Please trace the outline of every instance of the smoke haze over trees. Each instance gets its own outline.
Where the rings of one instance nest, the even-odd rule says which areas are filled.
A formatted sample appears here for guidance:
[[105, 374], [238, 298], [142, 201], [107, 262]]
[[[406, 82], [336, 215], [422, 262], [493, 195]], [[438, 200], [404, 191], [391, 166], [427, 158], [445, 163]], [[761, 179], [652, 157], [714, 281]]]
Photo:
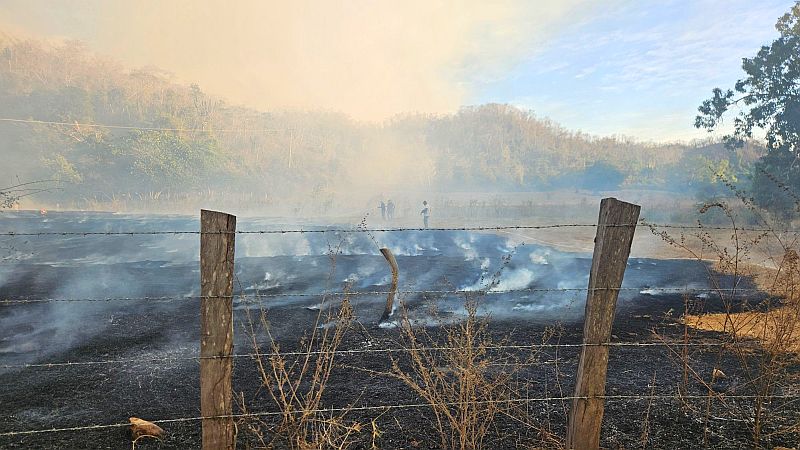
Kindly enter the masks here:
[[[651, 144], [624, 137], [597, 137], [567, 129], [527, 111], [508, 105], [494, 104], [466, 107], [454, 114], [417, 114], [397, 116], [381, 123], [359, 122], [334, 112], [259, 111], [227, 103], [204, 93], [198, 85], [180, 85], [155, 68], [131, 70], [87, 50], [80, 42], [49, 43], [8, 38], [0, 43], [0, 118], [55, 122], [60, 124], [0, 122], [1, 149], [12, 174], [26, 180], [56, 179], [64, 182], [63, 190], [42, 193], [38, 201], [82, 207], [107, 203], [118, 197], [135, 196], [152, 200], [183, 194], [226, 192], [247, 196], [255, 206], [314, 201], [316, 211], [324, 212], [355, 196], [367, 197], [383, 191], [411, 190], [447, 192], [518, 192], [564, 188], [597, 191], [629, 187], [668, 190], [694, 189], [714, 193], [718, 174], [736, 180], [763, 154], [758, 145], [748, 143], [731, 153], [712, 141], [693, 144]], [[105, 129], [84, 124], [109, 124]]]

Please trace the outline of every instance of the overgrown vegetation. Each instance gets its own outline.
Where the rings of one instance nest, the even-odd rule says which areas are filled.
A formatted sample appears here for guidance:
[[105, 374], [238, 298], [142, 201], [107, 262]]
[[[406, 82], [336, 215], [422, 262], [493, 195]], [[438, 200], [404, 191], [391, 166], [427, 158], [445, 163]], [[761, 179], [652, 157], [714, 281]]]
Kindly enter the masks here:
[[[346, 420], [346, 412], [326, 412], [323, 397], [335, 365], [336, 353], [353, 321], [353, 311], [346, 296], [335, 308], [326, 308], [326, 312], [320, 315], [320, 326], [315, 327], [299, 343], [299, 349], [293, 352], [284, 352], [272, 335], [266, 311], [262, 310], [258, 318], [253, 320], [248, 311], [249, 329], [261, 383], [279, 414], [277, 422], [268, 417], [246, 417], [242, 422], [244, 429], [261, 444], [259, 448], [289, 448], [297, 450], [320, 449], [343, 449], [351, 446], [362, 430], [360, 422]], [[269, 339], [268, 347], [264, 349], [258, 338], [262, 331]], [[240, 407], [245, 415], [248, 411], [245, 399], [240, 398]]]
[[[800, 422], [785, 420], [786, 409], [792, 402], [781, 397], [796, 394], [800, 376], [800, 268], [798, 256], [800, 243], [797, 233], [783, 229], [785, 221], [758, 206], [746, 192], [725, 181], [733, 192], [739, 208], [726, 202], [707, 203], [700, 210], [701, 216], [717, 209], [727, 218], [731, 231], [727, 238], [698, 221], [699, 231], [688, 235], [675, 236], [651, 226], [652, 230], [669, 244], [683, 250], [707, 268], [714, 298], [687, 298], [683, 318], [685, 344], [703, 343], [696, 330], [722, 332], [724, 345], [718, 347], [717, 361], [732, 357], [737, 363], [736, 374], [727, 374], [717, 369], [705, 374], [697, 370], [687, 346], [677, 346], [670, 351], [682, 367], [683, 379], [679, 392], [683, 395], [703, 389], [709, 397], [703, 410], [695, 410], [686, 401], [684, 405], [707, 422], [712, 419], [711, 402], [718, 402], [723, 406], [727, 416], [748, 428], [755, 448], [771, 448], [773, 440], [787, 433], [798, 433]], [[726, 401], [723, 394], [752, 396], [752, 401], [744, 405]], [[719, 379], [734, 377], [739, 381], [724, 393], [718, 392]], [[739, 223], [742, 211], [756, 227], [745, 228]], [[747, 284], [751, 282], [764, 294], [757, 293]], [[716, 308], [718, 312], [706, 313], [708, 307]]]
[[495, 341], [487, 331], [488, 318], [478, 316], [476, 300], [466, 299], [465, 308], [466, 316], [458, 322], [450, 325], [442, 324], [429, 331], [424, 324], [416, 324], [409, 316], [405, 308], [401, 308], [399, 323], [401, 339], [400, 344], [405, 350], [401, 355], [392, 358], [391, 369], [386, 375], [401, 381], [430, 406], [442, 448], [469, 450], [486, 448], [485, 441], [499, 418], [512, 418], [521, 430], [535, 429], [539, 439], [550, 448], [557, 448], [561, 441], [542, 424], [534, 423], [526, 413], [528, 406], [521, 395], [526, 381], [519, 376], [524, 368], [535, 363], [539, 351], [532, 346], [527, 353], [504, 348], [505, 340]]

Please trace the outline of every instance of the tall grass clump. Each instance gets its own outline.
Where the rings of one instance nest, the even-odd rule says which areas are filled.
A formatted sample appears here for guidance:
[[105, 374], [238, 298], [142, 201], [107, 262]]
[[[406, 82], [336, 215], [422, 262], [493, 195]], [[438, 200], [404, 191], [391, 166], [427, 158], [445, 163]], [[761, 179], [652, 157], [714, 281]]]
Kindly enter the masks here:
[[[538, 427], [528, 418], [525, 399], [519, 394], [525, 391], [520, 374], [521, 370], [535, 361], [538, 350], [534, 345], [522, 350], [522, 355], [518, 347], [511, 350], [504, 339], [495, 340], [488, 331], [488, 318], [479, 316], [477, 302], [468, 298], [465, 304], [466, 315], [460, 321], [429, 327], [410, 318], [405, 307], [401, 305], [400, 324], [400, 344], [405, 350], [392, 358], [391, 368], [387, 375], [402, 382], [428, 404], [432, 413], [441, 448], [468, 450], [487, 448], [486, 439], [495, 428], [497, 419], [504, 416], [527, 432], [531, 427], [544, 432], [544, 428]], [[557, 448], [559, 440], [547, 432], [547, 442]]]
[[[263, 390], [267, 392], [271, 405], [277, 412], [278, 421], [252, 416], [245, 423], [245, 427], [263, 448], [289, 448], [295, 450], [322, 449], [345, 449], [354, 444], [357, 436], [361, 431], [361, 423], [346, 420], [347, 410], [332, 411], [323, 402], [335, 364], [337, 352], [353, 322], [353, 310], [346, 296], [337, 307], [320, 316], [320, 324], [300, 340], [297, 349], [290, 352], [284, 352], [277, 340], [273, 338], [267, 312], [262, 310], [256, 319], [249, 319], [248, 327], [256, 365]], [[269, 337], [266, 345], [259, 342], [260, 331]], [[242, 408], [246, 412], [243, 400]]]

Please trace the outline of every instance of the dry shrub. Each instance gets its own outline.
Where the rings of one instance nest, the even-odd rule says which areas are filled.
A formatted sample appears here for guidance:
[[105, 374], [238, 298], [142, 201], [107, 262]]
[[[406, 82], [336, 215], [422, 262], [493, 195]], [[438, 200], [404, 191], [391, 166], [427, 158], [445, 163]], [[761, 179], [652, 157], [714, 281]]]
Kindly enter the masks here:
[[[272, 335], [266, 311], [262, 309], [257, 320], [253, 320], [248, 312], [248, 325], [259, 375], [263, 386], [279, 414], [277, 423], [257, 416], [249, 417], [243, 423], [260, 444], [261, 448], [289, 448], [298, 450], [315, 449], [343, 449], [352, 446], [362, 428], [362, 424], [346, 420], [347, 410], [334, 412], [327, 409], [322, 400], [334, 368], [336, 354], [353, 322], [353, 310], [346, 296], [336, 308], [321, 308], [314, 329], [300, 340], [298, 351], [284, 352]], [[258, 340], [260, 330], [267, 335], [269, 343], [266, 349]], [[243, 400], [240, 407], [247, 413]]]
[[[685, 251], [691, 258], [704, 263], [711, 261], [707, 266], [710, 284], [722, 307], [722, 312], [708, 314], [703, 311], [703, 301], [688, 299], [683, 317], [685, 342], [690, 342], [695, 335], [691, 329], [722, 332], [724, 345], [720, 347], [715, 370], [706, 373], [696, 370], [686, 347], [669, 350], [679, 359], [684, 371], [684, 379], [679, 391], [688, 393], [690, 381], [697, 384], [709, 394], [703, 413], [707, 425], [711, 415], [711, 402], [716, 399], [725, 409], [730, 419], [749, 426], [754, 446], [760, 448], [768, 440], [782, 434], [798, 432], [797, 424], [786, 424], [790, 402], [778, 400], [779, 396], [797, 394], [798, 373], [797, 368], [800, 345], [800, 266], [798, 259], [798, 233], [788, 233], [774, 225], [768, 214], [756, 206], [744, 192], [727, 183], [756, 226], [757, 231], [743, 230], [737, 222], [738, 213], [726, 203], [718, 202], [702, 205], [701, 214], [718, 209], [724, 213], [730, 227], [728, 237], [706, 227], [698, 220], [699, 232], [675, 237], [651, 225], [651, 230], [669, 244]], [[725, 355], [732, 355], [738, 363], [737, 376], [743, 380], [726, 393], [732, 395], [753, 395], [752, 403], [748, 405], [727, 401], [715, 391], [719, 364]], [[766, 295], [764, 299], [749, 294], [743, 283], [751, 279]], [[772, 430], [765, 434], [765, 426]]]
[[[496, 419], [502, 415], [517, 421], [518, 425], [544, 431], [528, 420], [525, 407], [527, 402], [517, 394], [522, 391], [516, 376], [525, 365], [534, 362], [536, 351], [522, 359], [517, 353], [497, 348], [506, 342], [493, 340], [487, 329], [488, 319], [479, 317], [476, 302], [468, 300], [466, 304], [466, 317], [457, 323], [440, 325], [431, 331], [409, 319], [407, 310], [401, 302], [400, 328], [401, 344], [405, 350], [400, 357], [392, 357], [390, 377], [400, 380], [409, 387], [429, 405], [434, 416], [441, 447], [451, 449], [485, 449], [484, 440], [495, 425]], [[546, 440], [551, 448], [560, 446], [559, 440], [548, 433]]]
[[[267, 310], [261, 307], [257, 318], [253, 318], [250, 309], [246, 309], [246, 332], [250, 338], [262, 389], [266, 391], [279, 418], [277, 422], [264, 415], [247, 415], [247, 407], [243, 395], [238, 399], [240, 408], [244, 414], [242, 425], [259, 442], [259, 448], [289, 448], [295, 450], [322, 449], [346, 449], [353, 445], [362, 431], [362, 423], [346, 420], [348, 408], [341, 408], [334, 411], [322, 402], [335, 366], [337, 352], [355, 322], [354, 313], [348, 293], [350, 286], [344, 285], [345, 294], [337, 304], [329, 294], [322, 297], [310, 334], [304, 334], [298, 343], [296, 351], [284, 352], [272, 333]], [[331, 289], [335, 277], [337, 258], [341, 253], [346, 240], [342, 239], [335, 245], [330, 245], [327, 255], [331, 263], [326, 283], [327, 289]], [[380, 433], [373, 422], [372, 433], [374, 437]], [[266, 336], [267, 343], [262, 345], [260, 336]]]

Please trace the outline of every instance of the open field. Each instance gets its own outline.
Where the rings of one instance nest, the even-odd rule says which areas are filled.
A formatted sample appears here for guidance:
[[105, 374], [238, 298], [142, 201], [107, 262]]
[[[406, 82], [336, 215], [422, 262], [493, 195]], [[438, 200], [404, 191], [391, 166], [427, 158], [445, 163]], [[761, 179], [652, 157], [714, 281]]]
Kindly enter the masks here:
[[[384, 290], [391, 274], [377, 247], [391, 247], [401, 268], [400, 297], [415, 323], [425, 324], [433, 343], [443, 342], [443, 328], [463, 320], [465, 297], [477, 302], [489, 336], [504, 345], [490, 361], [514, 361], [513, 393], [484, 440], [485, 448], [537, 447], [556, 448], [563, 436], [580, 346], [585, 292], [593, 229], [503, 230], [514, 234], [463, 231], [244, 235], [237, 237], [235, 327], [235, 354], [252, 354], [245, 313], [266, 312], [271, 334], [284, 353], [303, 349], [298, 340], [317, 326], [320, 307], [339, 305], [345, 296], [321, 293], [348, 291], [356, 322], [344, 336], [321, 404], [326, 408], [343, 408], [346, 422], [359, 424], [355, 448], [432, 448], [440, 441], [430, 409], [407, 385], [390, 376], [393, 356], [400, 368], [409, 366], [402, 332], [394, 327], [376, 327], [385, 296], [368, 292]], [[199, 311], [197, 304], [197, 235], [101, 234], [128, 231], [197, 230], [194, 217], [53, 213], [44, 218], [28, 212], [11, 217], [9, 229], [44, 232], [66, 231], [78, 234], [4, 237], [8, 259], [0, 272], [0, 296], [5, 299], [79, 300], [3, 304], [0, 308], [0, 381], [4, 386], [0, 399], [5, 408], [0, 421], [0, 445], [4, 448], [127, 448], [131, 442], [125, 426], [24, 435], [3, 434], [28, 430], [125, 423], [131, 415], [153, 421], [199, 417], [198, 361]], [[750, 417], [754, 393], [740, 356], [721, 345], [730, 342], [726, 334], [687, 329], [681, 319], [687, 299], [709, 313], [725, 311], [708, 281], [708, 263], [666, 258], [658, 238], [641, 228], [627, 272], [613, 330], [603, 437], [605, 448], [752, 448]], [[797, 423], [796, 385], [776, 383], [761, 441], [765, 446], [798, 446], [798, 436], [786, 430]], [[245, 402], [234, 410], [273, 414], [279, 411], [262, 385], [253, 356], [235, 358], [234, 389]], [[160, 422], [167, 433], [163, 441], [138, 441], [136, 448], [197, 448], [201, 430], [197, 420]], [[287, 224], [245, 218], [238, 229], [286, 229]], [[241, 445], [258, 442], [250, 429], [252, 417], [239, 422]], [[746, 343], [754, 361], [761, 351], [755, 341]], [[502, 373], [507, 367], [491, 365], [487, 374]], [[724, 379], [713, 376], [715, 368], [727, 374]], [[660, 257], [641, 257], [651, 251]], [[720, 274], [723, 286], [731, 281]]]

